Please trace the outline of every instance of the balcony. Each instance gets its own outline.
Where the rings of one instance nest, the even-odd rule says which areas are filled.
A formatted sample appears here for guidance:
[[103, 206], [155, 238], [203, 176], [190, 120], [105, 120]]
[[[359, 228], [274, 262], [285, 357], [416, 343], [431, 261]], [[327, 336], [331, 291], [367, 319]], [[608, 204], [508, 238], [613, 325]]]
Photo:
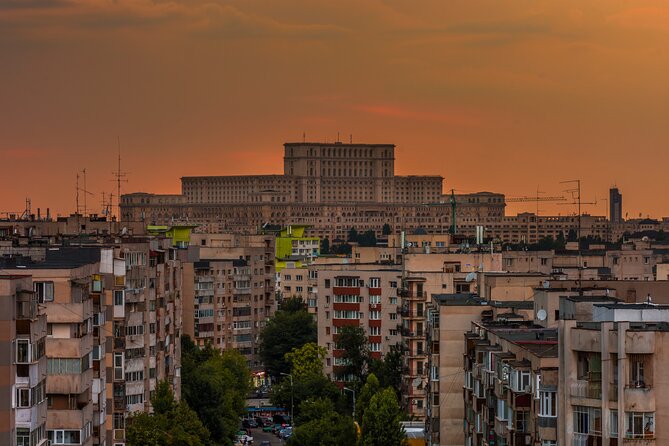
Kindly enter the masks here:
[[598, 381], [577, 380], [576, 382], [571, 385], [571, 397], [594, 399], [601, 399], [602, 389], [602, 383]]
[[78, 429], [83, 429], [87, 422], [93, 419], [93, 405], [89, 403], [80, 410], [64, 410], [50, 409], [48, 410], [47, 429], [51, 430], [56, 429], [65, 429], [69, 430]]
[[502, 420], [495, 417], [494, 428], [495, 433], [499, 436], [504, 437], [508, 434], [509, 430], [508, 420]]

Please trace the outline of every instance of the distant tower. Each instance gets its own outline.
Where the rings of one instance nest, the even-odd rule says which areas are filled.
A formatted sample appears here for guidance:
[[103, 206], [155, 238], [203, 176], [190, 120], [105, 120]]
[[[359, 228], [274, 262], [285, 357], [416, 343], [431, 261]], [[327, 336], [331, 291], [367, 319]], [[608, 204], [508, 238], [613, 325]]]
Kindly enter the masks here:
[[610, 196], [609, 200], [610, 208], [610, 213], [609, 217], [612, 224], [619, 224], [623, 222], [622, 215], [622, 195], [619, 191], [617, 187], [610, 188]]

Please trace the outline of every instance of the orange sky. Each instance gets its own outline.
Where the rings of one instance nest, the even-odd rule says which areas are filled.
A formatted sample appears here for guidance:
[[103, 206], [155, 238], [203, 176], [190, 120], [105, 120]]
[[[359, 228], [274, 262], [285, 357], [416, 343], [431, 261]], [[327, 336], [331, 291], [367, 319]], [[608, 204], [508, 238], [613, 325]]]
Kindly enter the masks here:
[[[511, 196], [534, 194], [538, 186], [552, 196], [562, 194], [561, 180], [582, 178], [584, 202], [598, 198], [597, 206], [584, 206], [584, 210], [604, 215], [609, 187], [616, 182], [624, 194], [624, 211], [632, 215], [668, 216], [669, 163], [669, 3], [665, 0], [505, 0], [298, 0], [161, 1], [137, 0], [0, 0], [0, 212], [22, 210], [26, 196], [38, 207], [65, 214], [75, 210], [75, 172], [87, 168], [90, 207], [99, 212], [100, 193], [115, 191], [110, 174], [115, 167], [116, 138], [119, 134], [129, 178], [124, 191], [178, 192], [181, 175], [281, 173], [282, 142], [298, 140], [335, 140], [338, 130], [345, 142], [352, 133], [354, 142], [388, 142], [397, 144], [398, 174], [442, 174], [447, 188], [465, 192], [485, 190], [503, 192]], [[544, 204], [542, 212], [569, 213], [573, 207]]]

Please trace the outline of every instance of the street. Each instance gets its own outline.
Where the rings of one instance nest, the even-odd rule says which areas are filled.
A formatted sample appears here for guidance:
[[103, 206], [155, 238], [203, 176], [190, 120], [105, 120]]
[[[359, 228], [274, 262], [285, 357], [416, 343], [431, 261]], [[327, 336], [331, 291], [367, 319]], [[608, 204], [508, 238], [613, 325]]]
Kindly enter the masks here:
[[284, 442], [275, 435], [271, 433], [264, 432], [259, 427], [255, 429], [251, 429], [251, 434], [254, 440], [254, 446], [258, 446], [263, 440], [268, 440], [272, 446], [281, 446], [285, 444]]

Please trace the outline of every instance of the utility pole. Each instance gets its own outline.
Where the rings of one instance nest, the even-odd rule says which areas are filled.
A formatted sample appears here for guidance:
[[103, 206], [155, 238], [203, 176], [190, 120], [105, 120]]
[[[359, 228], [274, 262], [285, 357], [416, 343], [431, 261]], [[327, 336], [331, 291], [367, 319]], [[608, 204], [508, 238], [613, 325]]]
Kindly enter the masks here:
[[356, 400], [355, 391], [356, 390], [345, 387], [343, 387], [343, 390], [352, 392], [353, 400], [352, 399], [353, 404], [352, 409], [352, 417], [355, 422], [355, 416]]
[[295, 429], [295, 421], [293, 417], [294, 411], [294, 393], [293, 378], [292, 374], [281, 372], [280, 374], [284, 376], [288, 376], [290, 380], [291, 388], [291, 424]]

